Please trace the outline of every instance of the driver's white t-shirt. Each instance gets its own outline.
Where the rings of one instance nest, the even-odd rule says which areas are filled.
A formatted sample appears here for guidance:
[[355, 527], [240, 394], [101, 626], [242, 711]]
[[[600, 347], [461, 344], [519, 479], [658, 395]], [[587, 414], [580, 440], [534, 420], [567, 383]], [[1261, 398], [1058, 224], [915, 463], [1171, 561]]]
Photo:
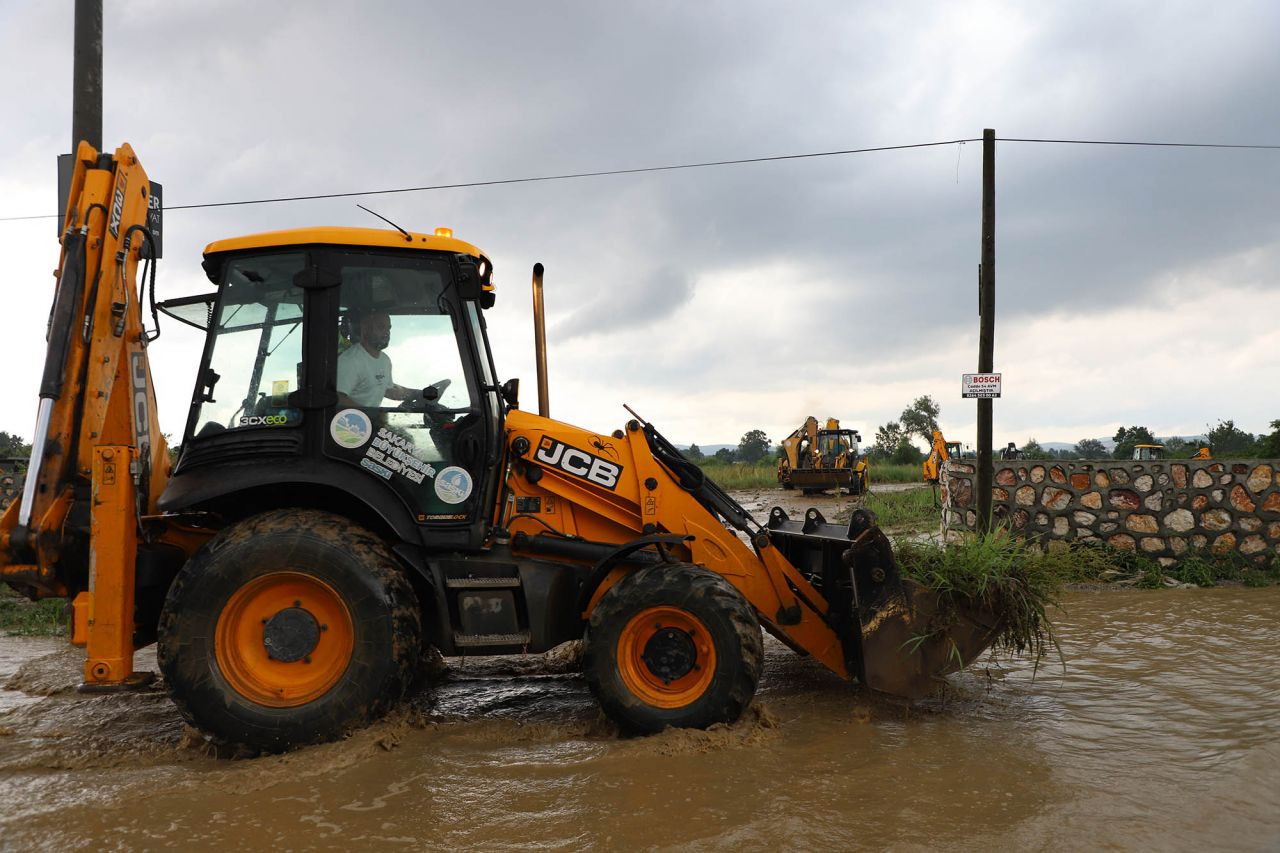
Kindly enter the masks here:
[[362, 344], [355, 344], [339, 356], [337, 366], [337, 390], [351, 398], [357, 406], [375, 407], [381, 404], [389, 387], [393, 385], [391, 360], [384, 350], [375, 359]]

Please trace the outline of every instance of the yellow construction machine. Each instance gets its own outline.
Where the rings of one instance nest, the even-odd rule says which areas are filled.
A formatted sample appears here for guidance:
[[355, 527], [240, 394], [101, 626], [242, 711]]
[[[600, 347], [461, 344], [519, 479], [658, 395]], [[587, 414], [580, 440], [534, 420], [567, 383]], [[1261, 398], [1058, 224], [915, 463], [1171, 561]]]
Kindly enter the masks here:
[[785, 489], [800, 488], [806, 495], [830, 489], [842, 489], [854, 495], [867, 493], [869, 486], [868, 462], [859, 452], [860, 435], [855, 430], [841, 429], [839, 419], [828, 418], [822, 428], [815, 417], [809, 415], [802, 426], [781, 441], [782, 454], [779, 458], [777, 476], [779, 484]]
[[923, 478], [925, 482], [935, 484], [939, 482], [942, 464], [952, 458], [961, 458], [961, 443], [946, 441], [941, 430], [934, 430], [930, 452], [923, 462]]
[[[796, 520], [776, 507], [762, 526], [635, 412], [619, 428], [598, 432], [547, 417], [544, 348], [538, 350], [540, 415], [519, 410], [517, 381], [499, 382], [487, 339], [485, 312], [495, 301], [491, 263], [481, 251], [440, 228], [435, 234], [324, 226], [214, 241], [204, 252], [210, 291], [154, 305], [155, 224], [150, 182], [129, 145], [103, 155], [81, 143], [65, 214], [35, 439], [24, 492], [0, 518], [0, 579], [33, 598], [60, 596], [72, 600], [73, 643], [85, 647], [84, 690], [123, 690], [148, 679], [134, 670], [134, 650], [155, 641], [166, 688], [188, 722], [215, 737], [271, 750], [334, 738], [383, 714], [406, 693], [431, 646], [446, 655], [536, 653], [585, 636], [584, 676], [604, 710], [626, 730], [645, 732], [734, 721], [751, 701], [763, 665], [761, 629], [841, 676], [889, 693], [918, 698], [984, 650], [1001, 627], [995, 615], [966, 612], [939, 624], [937, 596], [899, 575], [889, 543], [866, 511], [837, 526], [812, 509]], [[158, 425], [149, 365], [159, 311], [205, 330], [179, 461], [173, 467]], [[139, 265], [150, 262], [151, 324], [145, 325]], [[535, 267], [535, 321], [541, 330], [541, 266]]]

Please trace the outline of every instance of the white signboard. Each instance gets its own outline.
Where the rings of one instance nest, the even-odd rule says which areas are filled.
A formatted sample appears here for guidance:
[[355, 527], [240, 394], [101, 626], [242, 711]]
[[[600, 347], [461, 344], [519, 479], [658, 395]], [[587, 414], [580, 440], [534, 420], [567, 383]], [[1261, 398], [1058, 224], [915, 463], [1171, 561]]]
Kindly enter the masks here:
[[962, 398], [999, 398], [1001, 394], [1001, 374], [997, 373], [962, 374]]

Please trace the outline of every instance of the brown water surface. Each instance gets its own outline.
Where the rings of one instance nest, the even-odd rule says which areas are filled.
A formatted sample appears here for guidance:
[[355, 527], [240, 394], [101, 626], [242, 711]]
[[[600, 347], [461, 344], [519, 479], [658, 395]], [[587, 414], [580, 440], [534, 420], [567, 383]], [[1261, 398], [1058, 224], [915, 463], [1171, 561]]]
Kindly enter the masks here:
[[50, 642], [0, 638], [0, 679], [34, 656], [9, 683], [29, 691], [0, 691], [0, 837], [7, 848], [347, 848], [362, 846], [421, 848], [893, 849], [1279, 849], [1280, 841], [1280, 589], [1071, 593], [1057, 622], [1067, 669], [1051, 663], [1034, 677], [1025, 663], [983, 664], [957, 677], [945, 697], [911, 707], [877, 700], [771, 642], [758, 700], [742, 722], [720, 730], [621, 739], [601, 717], [579, 675], [538, 659], [453, 661], [451, 678], [384, 721], [342, 742], [257, 759], [222, 759], [181, 723], [162, 693], [87, 698], [64, 690], [75, 681], [79, 655]]

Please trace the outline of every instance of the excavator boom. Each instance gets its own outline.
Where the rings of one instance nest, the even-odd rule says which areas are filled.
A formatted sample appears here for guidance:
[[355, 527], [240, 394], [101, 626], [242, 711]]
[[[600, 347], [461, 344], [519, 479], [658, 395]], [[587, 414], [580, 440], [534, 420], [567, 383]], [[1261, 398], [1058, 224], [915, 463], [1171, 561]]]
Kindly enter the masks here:
[[134, 572], [144, 517], [151, 515], [169, 474], [167, 447], [159, 429], [147, 350], [155, 330], [144, 329], [138, 267], [145, 262], [154, 274], [155, 244], [150, 223], [152, 188], [147, 175], [129, 145], [101, 155], [85, 142], [77, 150], [61, 238], [62, 249], [47, 330], [47, 344], [31, 458], [21, 498], [10, 505], [0, 520], [0, 578], [32, 596], [61, 595], [75, 599], [74, 642], [89, 645], [86, 683], [124, 683], [132, 674], [134, 619]]

